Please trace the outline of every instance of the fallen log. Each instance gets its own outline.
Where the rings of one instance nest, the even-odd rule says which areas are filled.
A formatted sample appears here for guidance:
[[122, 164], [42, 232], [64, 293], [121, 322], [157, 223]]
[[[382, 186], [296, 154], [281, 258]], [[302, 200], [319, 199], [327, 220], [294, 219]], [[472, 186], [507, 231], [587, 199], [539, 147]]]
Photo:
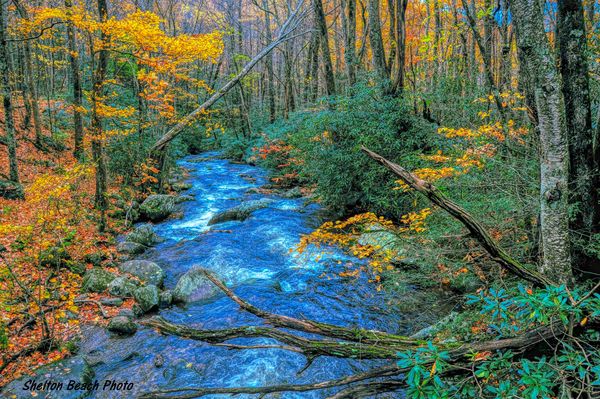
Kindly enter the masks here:
[[557, 286], [559, 285], [542, 274], [525, 266], [508, 254], [491, 236], [483, 226], [461, 207], [449, 199], [432, 184], [424, 180], [397, 164], [392, 162], [363, 146], [361, 146], [361, 150], [371, 158], [383, 165], [414, 190], [424, 195], [433, 203], [446, 211], [465, 226], [472, 235], [498, 264], [511, 273], [539, 287], [550, 286]]

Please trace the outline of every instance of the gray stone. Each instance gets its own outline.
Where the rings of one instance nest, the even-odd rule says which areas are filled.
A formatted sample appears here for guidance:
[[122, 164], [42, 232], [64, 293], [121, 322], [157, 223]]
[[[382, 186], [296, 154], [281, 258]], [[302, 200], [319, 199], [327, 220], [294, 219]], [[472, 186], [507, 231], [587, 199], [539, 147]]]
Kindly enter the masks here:
[[122, 298], [128, 297], [132, 297], [135, 290], [138, 284], [132, 280], [131, 280], [124, 276], [120, 276], [111, 282], [108, 286], [108, 291], [111, 295]]
[[82, 287], [83, 292], [92, 292], [101, 293], [105, 291], [110, 283], [117, 277], [111, 273], [100, 268], [93, 268], [85, 273], [83, 280]]
[[136, 317], [132, 309], [125, 308], [119, 310], [118, 316], [124, 316], [130, 318]]
[[123, 299], [119, 298], [102, 298], [101, 300], [100, 298], [100, 303], [105, 306], [116, 307], [123, 305], [124, 302]]
[[143, 224], [138, 226], [125, 237], [125, 241], [140, 244], [146, 247], [150, 247], [162, 241], [155, 233], [152, 225], [148, 224]]
[[141, 310], [145, 313], [158, 307], [159, 303], [159, 292], [158, 288], [154, 285], [151, 284], [146, 286], [138, 288], [134, 291], [134, 297]]
[[204, 300], [215, 296], [219, 291], [217, 287], [205, 277], [200, 267], [194, 267], [181, 276], [173, 292], [173, 300], [176, 302], [180, 302], [187, 303]]
[[175, 199], [173, 195], [155, 194], [146, 198], [140, 206], [140, 211], [143, 217], [144, 217], [151, 221], [156, 222], [163, 220], [170, 216], [175, 211]]
[[165, 272], [156, 263], [144, 260], [130, 260], [132, 261], [123, 262], [119, 267], [121, 271], [128, 273], [140, 279], [141, 281], [161, 287], [165, 277]]
[[194, 201], [195, 199], [193, 196], [189, 195], [180, 195], [175, 198], [175, 202], [178, 204], [184, 202], [190, 201]]
[[159, 295], [159, 306], [160, 308], [164, 308], [168, 307], [172, 304], [173, 300], [173, 295], [171, 291], [169, 290], [164, 290], [166, 291], [162, 291]]
[[118, 244], [116, 248], [119, 253], [127, 254], [132, 255], [138, 255], [143, 253], [148, 248], [143, 245], [135, 242], [126, 241]]
[[220, 212], [216, 214], [209, 220], [208, 225], [212, 225], [229, 221], [243, 221], [249, 217], [254, 211], [268, 207], [274, 200], [264, 198], [266, 199], [247, 201], [237, 206], [227, 210]]
[[299, 198], [303, 196], [301, 191], [300, 187], [295, 187], [285, 191], [281, 194], [282, 197], [291, 199], [295, 198]]
[[107, 329], [112, 332], [123, 335], [133, 335], [137, 330], [137, 325], [129, 318], [125, 316], [114, 316], [109, 322]]

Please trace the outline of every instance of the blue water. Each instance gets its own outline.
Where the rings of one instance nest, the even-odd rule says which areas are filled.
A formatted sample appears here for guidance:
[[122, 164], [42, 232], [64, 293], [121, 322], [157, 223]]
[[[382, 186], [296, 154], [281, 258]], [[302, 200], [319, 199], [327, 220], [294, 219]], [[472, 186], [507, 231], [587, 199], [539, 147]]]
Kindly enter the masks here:
[[[161, 264], [167, 275], [165, 286], [172, 289], [180, 276], [193, 266], [200, 265], [211, 270], [223, 280], [241, 297], [255, 305], [271, 312], [336, 324], [404, 333], [406, 324], [402, 316], [389, 310], [386, 294], [378, 291], [363, 278], [357, 280], [334, 277], [345, 263], [358, 261], [335, 250], [322, 254], [316, 249], [300, 256], [293, 250], [302, 235], [310, 232], [321, 223], [319, 205], [306, 203], [306, 199], [285, 199], [274, 195], [246, 194], [248, 189], [268, 183], [267, 173], [262, 169], [214, 158], [201, 162], [193, 162], [194, 156], [180, 160], [180, 165], [189, 170], [188, 182], [194, 186], [184, 194], [194, 195], [195, 200], [182, 204], [183, 215], [182, 219], [171, 219], [156, 225], [155, 232], [166, 240], [141, 257]], [[169, 389], [190, 386], [253, 386], [313, 382], [344, 376], [382, 363], [378, 362], [319, 357], [303, 374], [296, 374], [306, 365], [306, 359], [300, 354], [279, 349], [233, 350], [177, 337], [163, 336], [148, 328], [141, 328], [133, 337], [119, 338], [100, 328], [90, 328], [84, 335], [79, 356], [42, 372], [59, 380], [70, 372], [78, 360], [84, 357], [92, 364], [96, 379], [128, 380], [135, 384], [131, 392], [100, 391], [93, 393], [93, 398], [126, 398], [157, 389]], [[182, 307], [176, 306], [160, 311], [160, 315], [170, 321], [204, 329], [263, 324], [259, 318], [239, 310], [238, 306], [223, 294], [210, 300]], [[246, 220], [206, 226], [211, 215], [249, 200], [269, 198], [274, 200], [268, 208], [256, 211]], [[325, 398], [330, 390], [310, 393], [286, 393], [270, 397], [291, 398]], [[247, 345], [275, 342], [264, 339], [239, 339], [232, 342]], [[73, 398], [64, 391], [47, 397]], [[158, 358], [162, 360], [162, 367], [154, 366]], [[217, 154], [202, 154], [203, 159]]]

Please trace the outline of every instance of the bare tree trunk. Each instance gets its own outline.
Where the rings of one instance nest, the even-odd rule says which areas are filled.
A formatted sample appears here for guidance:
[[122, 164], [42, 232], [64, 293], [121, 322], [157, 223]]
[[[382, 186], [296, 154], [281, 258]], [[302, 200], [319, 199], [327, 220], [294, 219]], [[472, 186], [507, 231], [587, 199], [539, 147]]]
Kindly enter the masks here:
[[389, 89], [389, 71], [386, 63], [385, 50], [383, 46], [379, 7], [380, 9], [380, 4], [379, 0], [368, 0], [367, 6], [369, 29], [369, 40], [372, 52], [372, 60], [376, 73], [383, 85], [383, 89], [386, 93]]
[[[91, 128], [93, 136], [92, 139], [92, 155], [96, 170], [95, 177], [96, 186], [95, 189], [95, 207], [100, 210], [101, 218], [98, 226], [100, 231], [104, 231], [106, 227], [106, 220], [107, 200], [106, 196], [107, 184], [107, 171], [103, 148], [102, 135], [103, 131], [102, 120], [97, 110], [98, 104], [101, 100], [108, 62], [108, 51], [102, 48], [99, 52], [98, 63], [94, 72], [93, 86], [91, 95], [92, 107]], [[106, 0], [97, 0], [99, 19], [103, 23], [107, 18], [107, 7]], [[103, 31], [101, 37], [102, 42], [107, 39]], [[92, 51], [92, 58], [95, 56]]]
[[[82, 114], [81, 116], [82, 98], [82, 92], [81, 79], [79, 69], [79, 61], [77, 53], [75, 32], [74, 28], [71, 24], [67, 24], [67, 37], [69, 52], [70, 52], [69, 57], [71, 73], [73, 96], [73, 110], [74, 136], [74, 148], [73, 153], [76, 159], [80, 162], [84, 160], [83, 138], [84, 136]], [[72, 0], [65, 0], [65, 6], [69, 12], [72, 6]]]
[[594, 135], [592, 123], [588, 68], [586, 56], [587, 48], [583, 8], [582, 0], [563, 0], [558, 3], [557, 30], [557, 39], [560, 50], [560, 70], [563, 80], [562, 90], [564, 95], [569, 146], [570, 168], [569, 180], [570, 200], [576, 211], [571, 223], [571, 231], [575, 233], [572, 251], [575, 266], [600, 271], [600, 260], [595, 256], [586, 255], [585, 250], [589, 243], [590, 236], [598, 232], [600, 213], [598, 203], [599, 171], [597, 162], [594, 158], [593, 147]]
[[[30, 103], [33, 116], [34, 127], [36, 142], [37, 146], [41, 146], [43, 137], [42, 132], [42, 122], [39, 107], [39, 97], [36, 83], [33, 74], [33, 69], [31, 45], [29, 40], [25, 40], [24, 47], [24, 61], [26, 80], [30, 96]], [[27, 10], [20, 1], [15, 0], [15, 4], [22, 18], [28, 19], [29, 18]]]
[[348, 76], [348, 84], [351, 86], [356, 83], [356, 48], [355, 50], [356, 42], [356, 0], [342, 0], [342, 8], [341, 13], [343, 17], [343, 23], [345, 38], [345, 46], [344, 53], [347, 76]]
[[397, 94], [401, 94], [404, 88], [404, 75], [406, 47], [406, 10], [409, 0], [397, 0], [395, 12], [396, 12], [396, 52], [395, 57], [396, 69], [393, 84], [393, 92]]
[[[276, 118], [276, 108], [274, 86], [273, 56], [271, 53], [266, 56], [266, 61], [265, 61], [267, 72], [266, 87], [269, 110], [269, 120], [272, 124]], [[265, 30], [267, 45], [272, 42], [271, 21], [268, 0], [263, 0]]]
[[541, 174], [540, 189], [540, 229], [542, 241], [543, 260], [539, 270], [551, 279], [568, 284], [572, 278], [569, 236], [568, 203], [568, 147], [564, 100], [561, 90], [561, 80], [545, 33], [542, 10], [537, 0], [513, 0], [511, 7], [518, 29], [517, 43], [524, 55], [531, 63], [531, 70], [535, 79], [533, 85], [538, 116], [541, 148], [540, 161]]
[[9, 177], [12, 182], [19, 183], [19, 175], [16, 148], [16, 132], [15, 130], [11, 86], [10, 77], [12, 73], [12, 67], [7, 39], [5, 8], [5, 3], [0, 3], [0, 73], [2, 76], [2, 90], [5, 120], [6, 139], [7, 143], [9, 160]]
[[320, 34], [321, 53], [324, 66], [327, 95], [336, 95], [336, 89], [331, 58], [328, 34], [322, 0], [313, 0], [313, 5], [315, 12], [317, 27]]

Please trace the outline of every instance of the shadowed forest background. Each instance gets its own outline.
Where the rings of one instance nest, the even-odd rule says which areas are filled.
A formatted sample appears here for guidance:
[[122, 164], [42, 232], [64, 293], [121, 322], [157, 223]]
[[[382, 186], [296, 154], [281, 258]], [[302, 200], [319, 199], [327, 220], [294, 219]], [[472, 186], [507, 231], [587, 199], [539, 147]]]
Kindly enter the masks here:
[[[378, 359], [377, 367], [321, 382], [273, 384], [263, 387], [229, 386], [148, 392], [143, 397], [188, 398], [214, 394], [264, 394], [334, 390], [316, 397], [507, 398], [592, 398], [600, 396], [600, 283], [600, 52], [600, 4], [592, 0], [155, 0], [0, 0], [0, 71], [3, 105], [0, 121], [0, 386], [77, 353], [78, 339], [85, 325], [99, 325], [126, 337], [147, 326], [161, 333], [220, 345], [236, 338], [263, 337], [307, 358], [306, 374], [317, 357]], [[165, 272], [135, 259], [161, 241], [152, 230], [157, 223], [184, 217], [180, 204], [191, 200], [188, 171], [177, 162], [190, 154], [199, 162], [219, 158], [267, 169], [269, 182], [247, 193], [300, 199], [320, 205], [320, 227], [298, 237], [290, 252], [298, 256], [334, 248], [362, 262], [349, 262], [321, 273], [341, 285], [360, 285], [386, 297], [386, 307], [371, 312], [418, 313], [421, 309], [442, 308], [433, 320], [417, 322], [401, 331], [332, 325], [251, 305], [213, 271], [198, 269], [196, 277], [262, 320], [267, 327], [209, 329], [170, 322], [156, 315], [157, 310], [190, 302], [162, 287]], [[243, 222], [270, 203], [258, 199], [221, 212], [207, 224]], [[249, 349], [233, 343], [232, 350]]]

